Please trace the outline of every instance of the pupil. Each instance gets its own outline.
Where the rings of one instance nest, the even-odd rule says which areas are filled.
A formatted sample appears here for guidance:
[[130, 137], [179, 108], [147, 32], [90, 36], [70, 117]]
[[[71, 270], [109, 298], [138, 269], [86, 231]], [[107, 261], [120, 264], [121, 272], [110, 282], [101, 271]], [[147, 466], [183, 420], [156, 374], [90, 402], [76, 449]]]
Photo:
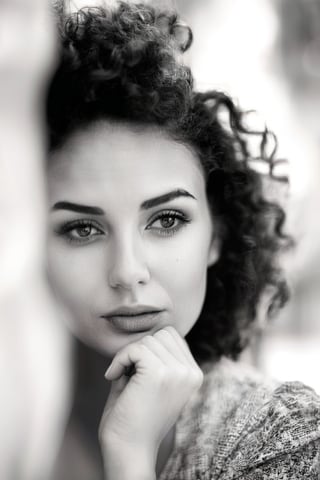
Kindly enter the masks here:
[[171, 216], [167, 216], [169, 217], [164, 217], [161, 219], [161, 223], [162, 227], [167, 228], [169, 228], [173, 226], [175, 221], [175, 217]]
[[84, 226], [78, 229], [78, 233], [80, 237], [85, 237], [89, 235], [91, 231], [91, 226], [87, 225], [88, 226]]

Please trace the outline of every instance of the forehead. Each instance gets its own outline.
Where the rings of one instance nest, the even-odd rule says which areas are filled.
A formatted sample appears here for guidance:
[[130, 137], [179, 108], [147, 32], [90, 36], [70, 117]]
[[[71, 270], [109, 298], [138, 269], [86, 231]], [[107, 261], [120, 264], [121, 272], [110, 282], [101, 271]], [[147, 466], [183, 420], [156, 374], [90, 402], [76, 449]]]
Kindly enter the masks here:
[[158, 128], [145, 128], [101, 121], [71, 135], [67, 142], [50, 156], [48, 176], [49, 180], [49, 189], [63, 193], [64, 189], [69, 194], [77, 194], [78, 189], [84, 196], [88, 191], [92, 196], [101, 187], [106, 195], [110, 192], [118, 192], [114, 187], [121, 185], [121, 192], [132, 192], [136, 184], [145, 195], [154, 194], [156, 188], [161, 194], [163, 189], [187, 187], [202, 191], [204, 187], [204, 177], [200, 163], [192, 149], [170, 138]]

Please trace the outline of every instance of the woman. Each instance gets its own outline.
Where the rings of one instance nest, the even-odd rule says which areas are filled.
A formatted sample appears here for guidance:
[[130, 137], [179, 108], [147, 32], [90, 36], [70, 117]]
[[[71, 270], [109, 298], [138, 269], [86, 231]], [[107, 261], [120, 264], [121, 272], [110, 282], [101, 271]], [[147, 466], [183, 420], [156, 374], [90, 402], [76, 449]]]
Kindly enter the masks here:
[[[181, 55], [191, 44], [191, 32], [174, 15], [144, 6], [121, 3], [112, 10], [100, 8], [85, 10], [60, 21], [60, 62], [49, 89], [47, 111], [50, 139], [48, 182], [50, 209], [48, 252], [50, 281], [57, 296], [70, 313], [70, 327], [90, 357], [93, 351], [100, 352], [99, 365], [84, 385], [87, 395], [79, 402], [76, 394], [68, 445], [80, 453], [67, 474], [60, 471], [60, 478], [154, 479], [265, 478], [319, 478], [320, 401], [312, 390], [298, 383], [282, 384], [261, 378], [259, 374], [234, 361], [250, 339], [259, 305], [266, 292], [271, 296], [269, 314], [287, 301], [287, 287], [276, 262], [278, 252], [291, 241], [283, 232], [284, 214], [280, 206], [265, 199], [263, 177], [252, 168], [253, 157], [249, 147], [250, 134], [244, 126], [243, 116], [226, 95], [213, 91], [202, 93], [194, 92], [191, 72], [181, 62]], [[261, 153], [257, 159], [269, 166], [269, 177], [274, 177], [275, 151], [267, 155], [270, 134], [266, 132], [250, 132], [260, 138]], [[98, 431], [104, 473], [94, 466], [99, 460], [93, 448], [105, 399], [107, 399]], [[91, 448], [90, 459], [77, 470], [77, 465]], [[102, 387], [101, 363], [106, 373], [107, 387]], [[228, 112], [229, 122], [222, 121], [221, 113]], [[83, 473], [91, 461], [91, 473]], [[88, 363], [83, 362], [79, 368], [88, 369]]]

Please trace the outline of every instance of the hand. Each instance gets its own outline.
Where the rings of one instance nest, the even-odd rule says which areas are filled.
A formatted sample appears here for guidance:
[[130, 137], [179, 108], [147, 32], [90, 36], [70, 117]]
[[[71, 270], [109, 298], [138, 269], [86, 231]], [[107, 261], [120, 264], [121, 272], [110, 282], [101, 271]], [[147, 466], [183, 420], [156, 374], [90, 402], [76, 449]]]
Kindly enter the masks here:
[[[147, 335], [137, 342], [128, 345], [116, 354], [106, 374], [106, 379], [112, 381], [111, 391], [104, 411], [99, 430], [99, 436], [103, 454], [106, 463], [111, 462], [114, 467], [130, 463], [129, 457], [132, 453], [133, 463], [137, 461], [137, 456], [148, 469], [154, 471], [157, 453], [161, 441], [175, 423], [182, 409], [195, 391], [201, 386], [203, 378], [202, 372], [192, 356], [186, 343], [173, 327], [166, 327], [152, 335]], [[135, 372], [130, 378], [125, 377], [125, 371], [134, 364]], [[117, 478], [116, 472], [108, 478]]]

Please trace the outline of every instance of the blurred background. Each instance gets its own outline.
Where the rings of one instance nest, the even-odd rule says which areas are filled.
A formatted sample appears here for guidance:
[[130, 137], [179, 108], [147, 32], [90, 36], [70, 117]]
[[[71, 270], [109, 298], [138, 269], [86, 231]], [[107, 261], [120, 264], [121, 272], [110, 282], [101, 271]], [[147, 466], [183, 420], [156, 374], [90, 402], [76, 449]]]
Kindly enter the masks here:
[[[193, 30], [194, 42], [186, 60], [193, 67], [197, 90], [218, 89], [231, 94], [243, 109], [255, 110], [260, 124], [266, 123], [277, 135], [279, 143], [279, 157], [289, 159], [289, 164], [283, 167], [290, 177], [290, 190], [286, 192], [284, 200], [288, 215], [287, 230], [295, 236], [298, 246], [283, 259], [292, 290], [292, 300], [278, 317], [267, 324], [262, 310], [259, 318], [256, 341], [244, 355], [244, 359], [255, 364], [264, 372], [282, 380], [301, 380], [320, 393], [320, 320], [320, 221], [318, 211], [320, 204], [320, 18], [320, 0], [147, 0], [151, 3], [175, 7]], [[23, 0], [13, 3], [0, 0], [0, 209], [2, 217], [0, 289], [0, 367], [2, 399], [0, 414], [0, 428], [7, 438], [0, 444], [0, 479], [45, 479], [61, 439], [61, 431], [68, 414], [70, 362], [70, 348], [68, 335], [57, 319], [61, 317], [47, 292], [41, 245], [45, 228], [44, 210], [45, 194], [41, 178], [44, 155], [42, 132], [42, 92], [54, 58], [53, 36], [44, 0]], [[66, 0], [69, 10], [97, 4], [100, 0]], [[24, 89], [28, 88], [28, 71], [38, 91], [22, 91], [16, 79], [24, 78]], [[49, 457], [47, 448], [41, 452], [48, 437], [52, 439]], [[16, 458], [22, 459], [19, 471], [12, 468]], [[30, 104], [19, 101], [24, 96], [30, 98]], [[34, 65], [30, 58], [38, 59]], [[16, 143], [17, 130], [20, 141]]]
[[[320, 224], [318, 211], [320, 200], [320, 0], [314, 0], [209, 0], [200, 2], [180, 2], [187, 20], [193, 27], [195, 40], [190, 59], [194, 69], [199, 89], [217, 88], [229, 92], [244, 109], [255, 109], [262, 120], [277, 134], [279, 143], [279, 158], [288, 158], [289, 164], [286, 170], [290, 177], [290, 188], [285, 203], [288, 214], [288, 230], [296, 237], [297, 247], [284, 260], [292, 291], [291, 303], [265, 329], [263, 336], [259, 336], [251, 351], [247, 352], [247, 358], [265, 372], [280, 379], [304, 381], [320, 392], [320, 377], [318, 369], [320, 357]], [[261, 311], [260, 324], [264, 328], [265, 319]]]
[[[191, 60], [197, 77], [199, 88], [219, 88], [231, 93], [244, 109], [255, 109], [259, 115], [278, 136], [280, 158], [287, 158], [289, 162], [287, 172], [290, 177], [290, 189], [286, 204], [288, 215], [288, 230], [296, 237], [297, 247], [284, 260], [292, 290], [292, 301], [269, 325], [248, 354], [249, 358], [265, 372], [283, 380], [301, 380], [313, 387], [320, 394], [320, 377], [318, 369], [320, 357], [320, 224], [318, 211], [320, 202], [320, 0], [213, 0], [204, 2], [202, 12], [198, 2], [189, 3], [188, 19], [194, 24], [195, 42]], [[262, 327], [265, 321], [262, 315], [261, 321]]]
[[290, 188], [285, 204], [288, 214], [288, 229], [296, 238], [297, 246], [283, 261], [287, 270], [292, 292], [292, 300], [278, 317], [266, 326], [262, 311], [260, 322], [264, 335], [257, 335], [257, 341], [244, 356], [266, 373], [283, 380], [300, 380], [313, 387], [320, 394], [320, 377], [318, 369], [320, 357], [320, 224], [318, 211], [320, 202], [320, 0], [314, 0], [206, 0], [200, 2], [177, 2], [194, 31], [194, 45], [190, 53], [190, 61], [193, 66], [199, 89], [217, 88], [229, 92], [243, 108], [256, 110], [260, 121], [264, 121], [277, 135], [279, 143], [279, 158], [288, 158], [289, 164], [286, 170], [290, 177]]

